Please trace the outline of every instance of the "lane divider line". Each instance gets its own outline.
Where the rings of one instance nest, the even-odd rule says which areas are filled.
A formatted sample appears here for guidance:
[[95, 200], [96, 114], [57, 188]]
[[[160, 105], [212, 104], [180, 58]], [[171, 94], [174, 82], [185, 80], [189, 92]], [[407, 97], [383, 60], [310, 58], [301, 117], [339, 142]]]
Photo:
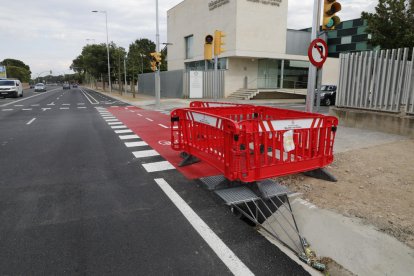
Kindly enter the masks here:
[[145, 146], [149, 145], [147, 143], [143, 141], [138, 141], [140, 142], [125, 142], [125, 146], [129, 148], [132, 147], [138, 147]]
[[67, 107], [62, 107], [58, 109], [62, 110], [69, 110], [69, 108]]
[[0, 106], [1, 107], [7, 106], [15, 103], [19, 102], [35, 97], [42, 95], [46, 95], [44, 94], [54, 91], [58, 89], [59, 89], [61, 88], [58, 88], [54, 89], [38, 94], [33, 95], [28, 97], [26, 97], [22, 99], [14, 101], [1, 105]]
[[131, 153], [136, 157], [134, 158], [143, 158], [147, 157], [158, 156], [160, 155], [157, 151], [153, 150], [144, 150], [140, 151], [135, 151]]
[[29, 125], [35, 121], [37, 119], [35, 118], [32, 119], [28, 122], [25, 124]]
[[234, 253], [214, 232], [195, 212], [178, 194], [163, 178], [158, 178], [154, 180], [162, 190], [174, 204], [198, 233], [205, 241], [221, 260], [229, 269], [234, 275], [254, 275], [250, 269], [237, 257]]
[[160, 162], [155, 162], [143, 164], [142, 165], [147, 172], [156, 172], [175, 169], [175, 167], [168, 161], [158, 161]]
[[149, 118], [146, 118], [146, 120], [153, 122], [153, 120]]
[[160, 126], [167, 129], [170, 128], [162, 124], [157, 124]]
[[133, 135], [121, 135], [118, 137], [122, 140], [137, 139], [141, 138], [137, 135], [135, 134], [131, 134]]
[[2, 109], [2, 111], [13, 111], [15, 109]]

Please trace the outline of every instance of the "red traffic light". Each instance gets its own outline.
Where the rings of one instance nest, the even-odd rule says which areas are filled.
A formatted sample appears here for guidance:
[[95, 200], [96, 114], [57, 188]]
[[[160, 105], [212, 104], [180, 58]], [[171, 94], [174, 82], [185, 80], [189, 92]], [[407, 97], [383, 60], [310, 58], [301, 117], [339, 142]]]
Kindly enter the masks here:
[[207, 35], [205, 38], [205, 43], [208, 44], [212, 44], [213, 42], [213, 36], [211, 35]]

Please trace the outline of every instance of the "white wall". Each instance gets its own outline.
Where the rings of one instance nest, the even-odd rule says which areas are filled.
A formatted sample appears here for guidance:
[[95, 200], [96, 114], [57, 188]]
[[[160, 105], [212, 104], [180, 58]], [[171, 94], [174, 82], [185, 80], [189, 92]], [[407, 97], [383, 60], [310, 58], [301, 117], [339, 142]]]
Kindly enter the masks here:
[[254, 58], [229, 58], [228, 61], [229, 70], [226, 71], [225, 80], [225, 86], [224, 93], [226, 97], [232, 93], [237, 91], [239, 89], [244, 87], [244, 82], [246, 75], [248, 79], [248, 84], [249, 82], [251, 86], [255, 87], [257, 83], [258, 69], [258, 60]]
[[338, 85], [339, 80], [340, 68], [340, 63], [339, 58], [327, 58], [323, 66], [322, 75], [322, 84], [325, 84]]
[[[287, 0], [282, 0], [279, 6], [267, 5], [261, 3], [244, 0], [231, 0], [226, 4], [209, 11], [209, 1], [201, 0], [185, 0], [167, 12], [167, 28], [168, 42], [173, 44], [168, 47], [168, 70], [184, 69], [184, 62], [186, 62], [204, 59], [204, 39], [207, 34], [214, 35], [214, 30], [220, 30], [224, 32], [226, 36], [223, 40], [225, 51], [220, 57], [230, 57], [237, 56], [242, 57], [265, 58], [277, 58], [284, 55], [286, 51]], [[185, 60], [185, 37], [193, 34], [194, 38], [193, 52], [195, 56], [191, 59]]]

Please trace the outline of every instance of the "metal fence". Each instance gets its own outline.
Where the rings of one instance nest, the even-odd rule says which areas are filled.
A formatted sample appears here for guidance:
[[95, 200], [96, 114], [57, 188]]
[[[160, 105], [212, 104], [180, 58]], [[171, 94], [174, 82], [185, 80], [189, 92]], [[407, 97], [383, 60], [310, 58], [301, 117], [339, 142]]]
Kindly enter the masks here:
[[[163, 98], [181, 98], [183, 94], [183, 76], [184, 70], [175, 70], [173, 71], [164, 71], [160, 72], [160, 82], [161, 84], [160, 88], [161, 94], [159, 95]], [[138, 93], [144, 94], [146, 95], [155, 96], [155, 73], [148, 73], [144, 74], [140, 74], [138, 77]]]
[[400, 113], [401, 112], [414, 114], [414, 48], [410, 60], [408, 47], [402, 49], [398, 49], [375, 51], [370, 51], [342, 54], [340, 56], [340, 76], [336, 101], [337, 106], [372, 110], [377, 111]]
[[[212, 70], [203, 71], [203, 98], [212, 99], [216, 96], [218, 98], [224, 98], [224, 90], [225, 74], [225, 70], [217, 70], [217, 77], [215, 77], [216, 71]], [[190, 88], [190, 71], [185, 71], [184, 74], [184, 78], [183, 95], [185, 98], [189, 98]], [[214, 94], [216, 90], [218, 94]]]
[[[190, 72], [183, 70], [176, 70], [172, 71], [166, 71], [160, 72], [161, 92], [161, 98], [189, 98], [190, 82]], [[217, 70], [217, 78], [215, 78], [215, 70], [209, 70], [207, 71], [203, 71], [203, 98], [211, 99], [214, 98], [214, 91], [218, 90], [217, 98], [223, 98], [224, 92], [224, 88], [225, 70]], [[153, 96], [155, 95], [155, 73], [147, 73], [138, 75], [138, 93]], [[215, 89], [216, 86], [219, 89]]]

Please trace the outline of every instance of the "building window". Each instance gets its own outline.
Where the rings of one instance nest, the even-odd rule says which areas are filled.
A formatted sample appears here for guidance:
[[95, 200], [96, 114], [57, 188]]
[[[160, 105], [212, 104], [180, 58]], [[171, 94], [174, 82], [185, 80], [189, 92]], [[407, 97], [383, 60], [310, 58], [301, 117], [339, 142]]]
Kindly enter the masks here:
[[341, 44], [348, 44], [352, 42], [352, 36], [344, 36], [346, 37], [342, 37], [341, 40]]
[[193, 46], [194, 36], [192, 35], [185, 37], [185, 41], [186, 59], [190, 59], [193, 58]]

